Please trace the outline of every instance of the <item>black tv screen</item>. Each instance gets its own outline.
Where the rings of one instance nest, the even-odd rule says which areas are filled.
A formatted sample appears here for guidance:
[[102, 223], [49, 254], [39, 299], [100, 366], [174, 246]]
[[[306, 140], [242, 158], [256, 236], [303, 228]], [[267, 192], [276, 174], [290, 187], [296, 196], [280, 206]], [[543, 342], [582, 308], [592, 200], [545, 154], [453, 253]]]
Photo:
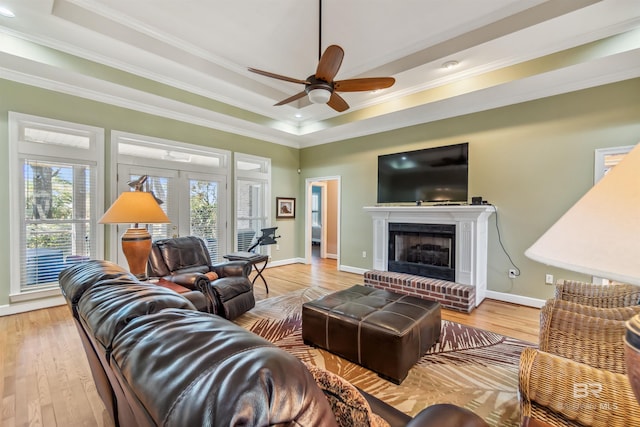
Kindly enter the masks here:
[[468, 198], [468, 143], [453, 145], [378, 156], [378, 203], [404, 203], [421, 201], [425, 202], [456, 203], [466, 203]]

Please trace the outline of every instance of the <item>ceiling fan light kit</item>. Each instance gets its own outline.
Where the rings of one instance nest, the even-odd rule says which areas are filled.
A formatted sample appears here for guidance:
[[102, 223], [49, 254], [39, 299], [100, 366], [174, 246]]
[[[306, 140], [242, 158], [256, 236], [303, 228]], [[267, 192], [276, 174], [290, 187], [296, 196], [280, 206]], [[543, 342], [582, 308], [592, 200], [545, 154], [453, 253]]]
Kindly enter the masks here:
[[315, 88], [308, 91], [308, 97], [310, 102], [316, 104], [325, 104], [329, 101], [331, 96], [331, 92], [329, 89], [321, 88]]

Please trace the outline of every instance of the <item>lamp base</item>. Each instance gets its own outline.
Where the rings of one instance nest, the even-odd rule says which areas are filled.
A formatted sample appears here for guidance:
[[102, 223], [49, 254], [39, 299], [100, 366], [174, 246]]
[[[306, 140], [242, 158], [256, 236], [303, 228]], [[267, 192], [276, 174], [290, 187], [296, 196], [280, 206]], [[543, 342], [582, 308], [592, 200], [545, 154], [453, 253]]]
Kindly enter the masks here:
[[138, 279], [145, 280], [147, 279], [147, 275], [146, 271], [148, 259], [151, 252], [152, 241], [151, 240], [151, 236], [145, 228], [130, 228], [122, 235], [122, 249], [128, 263], [130, 272], [135, 275]]

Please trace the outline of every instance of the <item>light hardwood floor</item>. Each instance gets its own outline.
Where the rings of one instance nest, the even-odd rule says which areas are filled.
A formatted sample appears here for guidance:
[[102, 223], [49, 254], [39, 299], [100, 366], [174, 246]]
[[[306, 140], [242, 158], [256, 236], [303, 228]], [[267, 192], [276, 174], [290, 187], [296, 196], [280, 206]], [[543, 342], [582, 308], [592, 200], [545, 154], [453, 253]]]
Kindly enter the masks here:
[[[0, 426], [38, 427], [113, 426], [96, 392], [82, 345], [67, 305], [10, 316], [0, 317]], [[308, 286], [317, 286], [339, 290], [363, 282], [360, 275], [337, 271], [335, 261], [317, 259], [310, 265], [297, 264], [267, 269], [263, 274], [267, 279], [270, 291], [268, 296], [259, 278], [254, 286], [257, 300], [280, 295]], [[486, 299], [471, 315], [444, 310], [442, 318], [536, 343], [538, 334], [539, 310]]]

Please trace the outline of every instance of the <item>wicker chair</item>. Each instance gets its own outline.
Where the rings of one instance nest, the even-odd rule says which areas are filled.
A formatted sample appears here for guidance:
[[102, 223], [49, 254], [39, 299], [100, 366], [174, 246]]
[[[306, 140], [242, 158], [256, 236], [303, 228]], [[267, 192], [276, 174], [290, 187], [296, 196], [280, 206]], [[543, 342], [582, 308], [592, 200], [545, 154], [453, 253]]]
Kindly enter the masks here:
[[574, 303], [596, 307], [605, 308], [627, 307], [637, 305], [640, 301], [640, 286], [617, 283], [610, 285], [601, 285], [569, 280], [565, 280], [557, 282], [555, 292], [555, 299], [569, 301]]
[[544, 421], [554, 426], [595, 426], [610, 427], [640, 425], [640, 406], [636, 400], [627, 378], [624, 350], [625, 321], [639, 313], [640, 308], [637, 304], [640, 294], [640, 287], [625, 285], [604, 286], [572, 281], [563, 281], [556, 286], [556, 299], [549, 300], [541, 310], [540, 323], [539, 349], [527, 348], [520, 357], [519, 390], [522, 417], [529, 417]]
[[526, 348], [521, 355], [519, 375], [519, 391], [521, 414], [547, 423], [553, 426], [623, 427], [640, 426], [640, 406], [635, 398], [627, 376], [594, 367], [532, 348]]
[[587, 306], [560, 300], [550, 300], [541, 308], [539, 346], [539, 350], [560, 356], [601, 369], [605, 369], [615, 373], [626, 374], [626, 368], [624, 348], [625, 321], [632, 317], [640, 312], [640, 307], [602, 308]]

